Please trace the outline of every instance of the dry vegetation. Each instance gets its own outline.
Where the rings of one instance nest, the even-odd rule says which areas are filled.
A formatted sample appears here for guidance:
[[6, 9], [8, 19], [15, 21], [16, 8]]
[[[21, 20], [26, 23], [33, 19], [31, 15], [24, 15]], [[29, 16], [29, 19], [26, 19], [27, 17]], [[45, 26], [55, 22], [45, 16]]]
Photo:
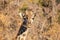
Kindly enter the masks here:
[[0, 0], [0, 40], [60, 40], [60, 0]]

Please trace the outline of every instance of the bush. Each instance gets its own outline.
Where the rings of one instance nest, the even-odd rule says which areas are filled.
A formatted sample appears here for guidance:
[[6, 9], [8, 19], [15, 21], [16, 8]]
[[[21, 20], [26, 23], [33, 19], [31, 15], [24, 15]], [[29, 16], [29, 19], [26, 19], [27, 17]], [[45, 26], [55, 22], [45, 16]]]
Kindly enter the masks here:
[[56, 3], [59, 4], [60, 2], [60, 0], [56, 0]]
[[60, 25], [60, 14], [58, 18], [58, 22]]
[[25, 2], [22, 7], [21, 9], [20, 7], [20, 11], [24, 11], [23, 12], [27, 10], [28, 8], [28, 6]]

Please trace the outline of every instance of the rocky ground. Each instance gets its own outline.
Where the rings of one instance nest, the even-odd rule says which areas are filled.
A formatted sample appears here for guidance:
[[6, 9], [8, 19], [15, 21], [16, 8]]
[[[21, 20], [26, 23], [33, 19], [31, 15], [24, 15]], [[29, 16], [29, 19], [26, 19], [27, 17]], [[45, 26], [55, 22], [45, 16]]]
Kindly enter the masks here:
[[0, 0], [0, 40], [60, 40], [60, 0]]

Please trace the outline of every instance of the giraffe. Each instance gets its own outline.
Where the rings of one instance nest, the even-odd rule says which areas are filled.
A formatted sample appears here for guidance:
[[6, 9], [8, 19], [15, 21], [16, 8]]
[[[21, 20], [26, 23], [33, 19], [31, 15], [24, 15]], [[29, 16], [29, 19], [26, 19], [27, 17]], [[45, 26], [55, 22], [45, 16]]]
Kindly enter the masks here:
[[28, 28], [25, 32], [17, 37], [17, 40], [26, 40], [26, 38], [28, 34], [29, 29]]

